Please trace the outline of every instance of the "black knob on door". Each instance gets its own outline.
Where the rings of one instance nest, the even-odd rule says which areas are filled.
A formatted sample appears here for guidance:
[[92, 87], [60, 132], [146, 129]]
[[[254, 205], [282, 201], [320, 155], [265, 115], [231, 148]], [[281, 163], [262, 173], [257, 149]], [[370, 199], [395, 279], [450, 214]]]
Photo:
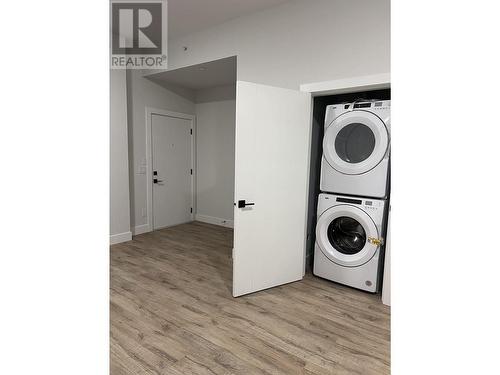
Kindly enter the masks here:
[[243, 208], [247, 206], [252, 206], [256, 204], [254, 203], [252, 203], [248, 202], [248, 203], [244, 200], [239, 200], [238, 203], [238, 208]]

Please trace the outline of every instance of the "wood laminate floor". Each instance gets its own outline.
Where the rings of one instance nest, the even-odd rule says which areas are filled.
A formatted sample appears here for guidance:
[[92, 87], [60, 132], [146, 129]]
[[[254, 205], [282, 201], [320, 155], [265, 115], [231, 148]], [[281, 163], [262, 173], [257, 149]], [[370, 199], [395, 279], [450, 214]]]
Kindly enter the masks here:
[[390, 309], [382, 304], [379, 297], [332, 283], [307, 274], [304, 280], [237, 298], [231, 296], [231, 267], [232, 229], [195, 222], [136, 236], [133, 241], [111, 246], [111, 318], [110, 347], [111, 371], [112, 375], [141, 374], [344, 374], [390, 374]]

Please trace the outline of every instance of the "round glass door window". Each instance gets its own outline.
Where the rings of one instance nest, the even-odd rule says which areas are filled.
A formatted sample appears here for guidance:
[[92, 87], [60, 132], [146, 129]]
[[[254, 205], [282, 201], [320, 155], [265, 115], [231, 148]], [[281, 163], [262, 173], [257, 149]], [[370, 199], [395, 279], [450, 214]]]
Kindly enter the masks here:
[[361, 251], [365, 246], [367, 238], [366, 233], [362, 225], [356, 220], [351, 217], [343, 216], [334, 219], [329, 225], [327, 229], [327, 236], [330, 243], [336, 250], [343, 254], [349, 255], [353, 255]]
[[375, 136], [372, 130], [366, 125], [359, 123], [350, 123], [342, 128], [338, 133], [335, 140], [335, 149], [338, 156], [344, 161], [348, 163], [359, 163], [367, 159], [372, 154], [375, 147]]
[[323, 143], [323, 155], [325, 159], [331, 167], [341, 173], [346, 174], [353, 175], [366, 173], [378, 165], [383, 159], [389, 147], [389, 134], [386, 125], [379, 117], [372, 113], [365, 111], [351, 111], [343, 114], [338, 117], [326, 128]]

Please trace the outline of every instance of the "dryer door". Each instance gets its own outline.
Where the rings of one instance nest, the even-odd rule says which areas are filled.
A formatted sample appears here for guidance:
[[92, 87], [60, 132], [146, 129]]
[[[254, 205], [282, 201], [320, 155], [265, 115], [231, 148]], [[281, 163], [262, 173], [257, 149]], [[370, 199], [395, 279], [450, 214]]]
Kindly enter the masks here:
[[372, 220], [366, 212], [355, 206], [344, 204], [334, 206], [327, 210], [319, 217], [316, 228], [316, 241], [322, 252], [333, 262], [342, 266], [351, 267], [359, 266], [369, 261], [375, 254], [378, 248], [379, 234], [377, 228]]
[[389, 135], [386, 127], [383, 121], [377, 116], [371, 112], [360, 110], [347, 112], [336, 118], [326, 129], [323, 142], [323, 155], [332, 168], [343, 174], [354, 175], [366, 173], [378, 165], [386, 154], [389, 146]]

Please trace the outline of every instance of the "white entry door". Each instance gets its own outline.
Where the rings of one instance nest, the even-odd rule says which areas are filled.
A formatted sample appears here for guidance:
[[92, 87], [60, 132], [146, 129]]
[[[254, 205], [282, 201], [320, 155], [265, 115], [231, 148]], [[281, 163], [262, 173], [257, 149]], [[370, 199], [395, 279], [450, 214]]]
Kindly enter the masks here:
[[151, 123], [152, 167], [153, 171], [152, 176], [153, 181], [152, 192], [153, 230], [188, 222], [192, 220], [192, 166], [191, 119], [186, 119], [156, 114], [152, 114]]
[[309, 152], [311, 117], [310, 113], [311, 103], [310, 93], [238, 81], [236, 103], [235, 181], [234, 236], [233, 261], [233, 297], [302, 279], [305, 271], [305, 260], [307, 195], [309, 172]]

